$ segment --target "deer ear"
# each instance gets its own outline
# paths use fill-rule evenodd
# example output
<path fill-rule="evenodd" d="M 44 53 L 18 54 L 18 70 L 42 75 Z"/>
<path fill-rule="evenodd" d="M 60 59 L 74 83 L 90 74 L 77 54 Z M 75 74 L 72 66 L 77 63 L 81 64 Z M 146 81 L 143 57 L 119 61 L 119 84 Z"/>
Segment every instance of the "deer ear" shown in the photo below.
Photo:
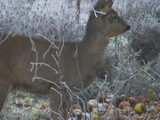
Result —
<path fill-rule="evenodd" d="M 113 1 L 111 0 L 98 0 L 98 1 L 94 8 L 95 8 L 95 10 L 104 12 L 105 13 L 106 13 L 110 10 L 113 3 Z"/>

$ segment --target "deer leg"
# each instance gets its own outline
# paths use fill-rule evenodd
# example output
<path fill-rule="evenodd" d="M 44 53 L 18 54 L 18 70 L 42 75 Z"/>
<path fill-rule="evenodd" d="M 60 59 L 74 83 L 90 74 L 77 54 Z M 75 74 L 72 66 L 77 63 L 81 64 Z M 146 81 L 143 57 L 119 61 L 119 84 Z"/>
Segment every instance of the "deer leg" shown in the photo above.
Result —
<path fill-rule="evenodd" d="M 67 120 L 68 111 L 69 105 L 68 103 L 69 99 L 68 94 L 67 96 L 66 92 L 58 92 L 52 89 L 51 88 L 49 92 L 50 102 L 51 114 L 51 118 L 58 120 Z"/>
<path fill-rule="evenodd" d="M 5 79 L 1 79 L 0 77 L 0 111 L 1 111 L 4 105 L 6 99 L 9 91 L 11 87 L 11 85 L 7 83 L 9 82 L 5 81 Z"/>

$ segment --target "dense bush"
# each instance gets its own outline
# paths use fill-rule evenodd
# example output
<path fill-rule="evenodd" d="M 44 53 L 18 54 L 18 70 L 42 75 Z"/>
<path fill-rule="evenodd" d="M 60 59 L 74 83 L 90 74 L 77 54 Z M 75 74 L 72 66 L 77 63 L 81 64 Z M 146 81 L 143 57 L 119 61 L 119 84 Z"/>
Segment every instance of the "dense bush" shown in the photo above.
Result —
<path fill-rule="evenodd" d="M 140 0 L 136 1 L 132 0 L 123 0 L 123 2 L 122 2 L 119 0 L 115 0 L 115 6 L 118 10 L 124 19 L 126 19 L 127 22 L 131 24 L 131 29 L 129 34 L 127 34 L 131 44 L 131 46 L 136 52 L 141 51 L 139 59 L 142 60 L 144 60 L 144 62 L 148 62 L 148 60 L 152 60 L 159 56 L 158 55 L 160 51 L 160 46 L 159 48 L 160 40 L 159 41 L 160 33 L 160 25 L 159 21 L 160 17 L 160 1 L 158 0 L 144 0 L 146 1 Z"/>
<path fill-rule="evenodd" d="M 139 94 L 137 93 L 143 94 L 147 92 L 149 88 L 151 88 L 157 91 L 160 91 L 160 90 L 157 86 L 159 85 L 159 81 L 160 71 L 158 65 L 159 67 L 159 56 L 160 48 L 159 46 L 160 42 L 159 37 L 160 39 L 160 31 L 159 14 L 160 10 L 159 8 L 160 4 L 160 0 L 144 0 L 146 1 L 140 0 L 137 1 L 133 0 L 123 0 L 123 2 L 120 0 L 114 0 L 114 7 L 119 13 L 131 26 L 131 30 L 126 34 L 120 37 L 116 37 L 109 45 L 107 61 L 109 61 L 109 68 L 105 68 L 110 71 L 111 71 L 109 75 L 113 82 L 114 82 L 115 90 L 116 93 L 121 92 L 130 94 L 135 90 L 137 94 Z"/>
<path fill-rule="evenodd" d="M 68 1 L 64 0 L 57 1 L 47 0 L 49 1 L 43 0 L 28 0 L 16 1 L 18 0 L 5 1 L 1 0 L 0 3 L 0 9 L 1 7 L 0 14 L 1 18 L 0 19 L 0 31 L 2 32 L 6 32 L 14 34 L 21 34 L 29 36 L 42 36 L 46 37 L 51 40 L 55 41 L 63 41 L 61 40 L 70 41 L 80 41 L 82 38 L 84 34 L 85 29 L 84 29 L 88 16 L 89 9 L 89 5 L 85 3 L 83 7 L 81 5 L 81 14 L 80 19 L 77 18 L 80 14 L 76 13 L 78 12 L 76 1 L 72 1 L 72 0 Z"/>

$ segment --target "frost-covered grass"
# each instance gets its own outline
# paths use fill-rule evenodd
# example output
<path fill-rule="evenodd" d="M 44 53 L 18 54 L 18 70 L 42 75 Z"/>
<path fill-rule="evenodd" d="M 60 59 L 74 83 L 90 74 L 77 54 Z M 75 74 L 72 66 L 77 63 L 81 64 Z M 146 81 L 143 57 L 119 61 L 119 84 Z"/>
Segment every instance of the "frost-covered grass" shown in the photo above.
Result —
<path fill-rule="evenodd" d="M 14 91 L 9 94 L 7 99 L 4 108 L 0 114 L 0 119 L 3 120 L 34 120 L 38 119 L 40 120 L 49 118 L 50 113 L 49 110 L 49 103 L 48 96 L 41 95 L 37 95 L 31 94 L 24 92 Z"/>
<path fill-rule="evenodd" d="M 86 4 L 83 0 L 82 3 L 83 5 L 80 6 L 80 14 L 76 13 L 78 12 L 76 1 L 72 1 L 61 0 L 57 1 L 47 0 L 29 0 L 31 1 L 24 0 L 20 1 L 14 0 L 9 0 L 5 1 L 1 0 L 0 3 L 0 9 L 1 7 L 0 14 L 1 15 L 0 22 L 0 31 L 2 32 L 6 32 L 14 34 L 21 34 L 29 36 L 37 36 L 42 35 L 54 41 L 56 40 L 61 41 L 63 40 L 68 41 L 80 41 L 82 38 L 84 34 L 85 29 L 84 29 L 88 16 L 89 10 L 93 4 L 88 2 Z"/>

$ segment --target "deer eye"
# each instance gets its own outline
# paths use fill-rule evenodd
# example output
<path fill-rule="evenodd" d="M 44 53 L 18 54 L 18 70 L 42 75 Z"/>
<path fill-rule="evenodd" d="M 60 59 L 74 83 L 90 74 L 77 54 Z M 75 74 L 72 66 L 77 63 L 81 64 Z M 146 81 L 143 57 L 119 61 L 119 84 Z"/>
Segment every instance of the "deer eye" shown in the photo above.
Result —
<path fill-rule="evenodd" d="M 119 17 L 117 16 L 112 16 L 108 19 L 109 23 L 113 23 L 116 19 L 116 22 L 118 20 L 119 22 Z"/>

